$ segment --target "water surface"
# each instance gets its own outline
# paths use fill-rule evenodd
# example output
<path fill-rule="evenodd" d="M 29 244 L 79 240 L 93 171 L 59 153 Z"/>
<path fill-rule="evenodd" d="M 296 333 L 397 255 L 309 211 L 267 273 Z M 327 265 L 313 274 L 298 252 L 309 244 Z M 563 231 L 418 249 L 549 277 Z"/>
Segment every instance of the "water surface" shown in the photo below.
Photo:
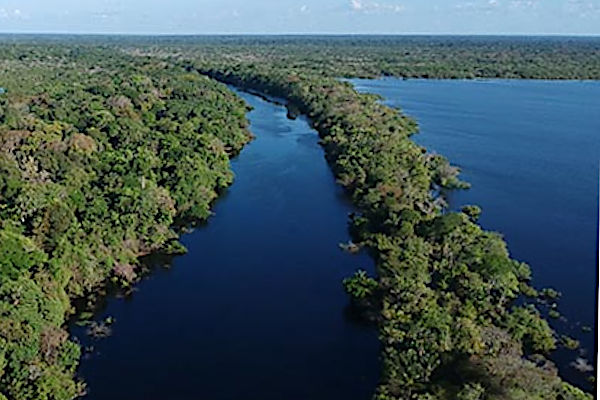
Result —
<path fill-rule="evenodd" d="M 274 399 L 370 399 L 378 378 L 378 343 L 375 329 L 352 321 L 347 310 L 348 301 L 340 282 L 360 267 L 372 270 L 372 260 L 363 254 L 353 256 L 340 250 L 337 244 L 348 240 L 347 216 L 352 210 L 340 188 L 336 185 L 318 142 L 317 133 L 302 119 L 292 121 L 286 118 L 286 109 L 242 92 L 242 97 L 255 108 L 248 115 L 255 138 L 232 163 L 237 178 L 228 192 L 215 206 L 215 215 L 207 224 L 181 239 L 190 252 L 184 256 L 175 258 L 170 269 L 160 269 L 139 284 L 137 292 L 127 299 L 110 298 L 96 318 L 115 317 L 113 336 L 97 342 L 85 337 L 82 327 L 71 329 L 85 344 L 94 346 L 94 352 L 81 364 L 80 373 L 89 385 L 88 399 L 123 399 L 132 400 L 163 399 Z"/>
<path fill-rule="evenodd" d="M 461 167 L 463 179 L 473 184 L 471 190 L 454 192 L 450 200 L 451 207 L 456 209 L 466 204 L 477 204 L 484 210 L 480 221 L 484 227 L 504 234 L 512 256 L 531 265 L 533 272 L 533 283 L 536 288 L 553 287 L 563 293 L 558 309 L 568 321 L 551 321 L 559 332 L 569 334 L 582 341 L 583 356 L 593 359 L 595 352 L 595 333 L 582 333 L 582 326 L 596 327 L 595 318 L 597 279 L 598 179 L 600 152 L 600 82 L 515 81 L 501 80 L 470 81 L 464 80 L 406 80 L 387 78 L 378 80 L 351 80 L 359 91 L 380 94 L 387 105 L 401 109 L 418 121 L 421 133 L 412 138 L 429 150 L 448 156 L 451 162 Z M 561 367 L 561 374 L 574 382 L 584 385 L 584 381 L 568 364 L 576 355 L 559 352 L 554 356 Z"/>

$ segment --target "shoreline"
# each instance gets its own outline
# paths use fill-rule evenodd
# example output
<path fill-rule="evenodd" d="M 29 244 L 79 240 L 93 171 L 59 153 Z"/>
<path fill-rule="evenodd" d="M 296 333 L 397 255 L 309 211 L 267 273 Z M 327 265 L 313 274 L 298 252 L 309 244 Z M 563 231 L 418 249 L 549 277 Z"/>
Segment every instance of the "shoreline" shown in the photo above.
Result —
<path fill-rule="evenodd" d="M 225 83 L 232 84 L 240 89 L 248 88 L 252 90 L 258 90 L 265 91 L 266 89 L 267 94 L 271 93 L 276 96 L 285 98 L 302 112 L 302 114 L 310 118 L 322 138 L 327 137 L 330 133 L 327 128 L 320 126 L 313 118 L 315 116 L 310 114 L 310 108 L 308 107 L 300 101 L 294 101 L 296 100 L 288 95 L 284 89 L 273 86 L 267 83 L 261 83 L 261 81 L 244 81 L 243 78 L 234 75 L 230 76 L 221 75 L 218 71 L 206 71 L 200 70 L 200 72 L 220 81 Z M 325 145 L 325 150 L 331 165 L 331 149 L 328 149 Z M 335 173 L 335 165 L 332 165 L 332 168 Z M 261 79 L 266 79 L 268 83 L 268 77 L 260 78 Z M 358 95 L 354 88 L 351 89 Z M 381 256 L 375 256 L 377 260 Z"/>

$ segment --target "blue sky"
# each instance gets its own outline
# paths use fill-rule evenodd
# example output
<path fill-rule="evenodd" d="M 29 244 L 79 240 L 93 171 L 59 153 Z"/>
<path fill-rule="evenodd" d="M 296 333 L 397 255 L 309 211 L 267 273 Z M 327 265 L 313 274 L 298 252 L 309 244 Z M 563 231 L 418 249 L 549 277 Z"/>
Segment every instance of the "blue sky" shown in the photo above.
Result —
<path fill-rule="evenodd" d="M 164 34 L 253 33 L 391 33 L 524 34 L 600 34 L 600 0 L 298 0 L 0 0 L 0 32 L 121 33 Z"/>

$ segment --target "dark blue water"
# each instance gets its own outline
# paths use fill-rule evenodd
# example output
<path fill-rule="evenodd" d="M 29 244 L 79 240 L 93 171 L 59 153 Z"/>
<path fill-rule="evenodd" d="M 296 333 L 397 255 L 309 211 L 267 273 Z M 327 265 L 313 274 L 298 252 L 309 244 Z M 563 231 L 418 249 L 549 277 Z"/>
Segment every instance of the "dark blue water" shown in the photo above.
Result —
<path fill-rule="evenodd" d="M 451 207 L 456 209 L 465 204 L 476 204 L 482 207 L 483 213 L 480 221 L 485 228 L 503 233 L 513 257 L 531 264 L 533 272 L 533 283 L 536 288 L 553 287 L 563 293 L 558 309 L 568 321 L 552 321 L 553 326 L 561 333 L 570 334 L 581 341 L 584 357 L 594 360 L 596 333 L 582 333 L 582 326 L 596 327 L 595 319 L 597 278 L 598 180 L 600 152 L 600 82 L 507 81 L 503 80 L 480 81 L 404 80 L 387 78 L 379 80 L 352 80 L 359 91 L 380 94 L 387 105 L 398 108 L 417 119 L 421 133 L 413 138 L 429 150 L 445 155 L 455 164 L 462 168 L 462 178 L 472 184 L 471 190 L 452 193 Z M 582 378 L 568 364 L 576 355 L 559 351 L 554 357 L 561 366 L 561 374 L 574 382 L 583 384 Z"/>
<path fill-rule="evenodd" d="M 87 345 L 94 345 L 94 352 L 81 364 L 80 373 L 89 385 L 89 399 L 171 399 L 274 399 L 369 399 L 376 385 L 379 371 L 378 359 L 379 347 L 375 329 L 355 322 L 347 311 L 348 301 L 340 282 L 360 267 L 372 270 L 372 261 L 364 254 L 352 256 L 339 250 L 338 243 L 348 241 L 347 216 L 352 209 L 334 180 L 318 142 L 317 133 L 303 120 L 288 120 L 285 109 L 247 94 L 239 94 L 255 108 L 248 115 L 256 140 L 247 146 L 233 163 L 236 179 L 229 191 L 214 207 L 215 215 L 207 225 L 182 238 L 189 251 L 187 255 L 175 258 L 170 269 L 160 269 L 139 284 L 137 292 L 127 299 L 109 298 L 106 307 L 98 313 L 97 319 L 114 316 L 113 336 L 98 342 L 85 337 L 82 327 L 71 330 Z"/>

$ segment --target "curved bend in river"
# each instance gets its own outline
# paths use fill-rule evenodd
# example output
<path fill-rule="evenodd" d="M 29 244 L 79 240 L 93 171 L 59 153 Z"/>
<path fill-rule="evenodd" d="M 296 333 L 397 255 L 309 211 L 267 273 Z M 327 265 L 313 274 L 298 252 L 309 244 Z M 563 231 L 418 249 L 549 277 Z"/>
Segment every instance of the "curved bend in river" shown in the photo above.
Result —
<path fill-rule="evenodd" d="M 375 329 L 357 324 L 344 312 L 348 301 L 340 282 L 359 267 L 372 269 L 372 260 L 363 254 L 353 256 L 340 250 L 337 244 L 348 240 L 347 216 L 352 210 L 340 188 L 336 185 L 318 142 L 318 134 L 302 119 L 288 120 L 285 108 L 245 93 L 239 93 L 255 109 L 248 114 L 256 140 L 248 145 L 232 163 L 236 176 L 234 185 L 215 206 L 215 215 L 207 225 L 182 238 L 190 253 L 174 259 L 173 269 L 160 270 L 139 284 L 137 293 L 128 299 L 110 299 L 98 318 L 115 317 L 114 336 L 100 341 L 90 341 L 78 327 L 74 331 L 86 345 L 94 345 L 94 353 L 81 364 L 80 373 L 89 385 L 88 399 L 125 398 L 129 400 L 156 398 L 181 399 L 201 398 L 212 399 L 369 399 L 377 382 L 379 348 Z"/>

